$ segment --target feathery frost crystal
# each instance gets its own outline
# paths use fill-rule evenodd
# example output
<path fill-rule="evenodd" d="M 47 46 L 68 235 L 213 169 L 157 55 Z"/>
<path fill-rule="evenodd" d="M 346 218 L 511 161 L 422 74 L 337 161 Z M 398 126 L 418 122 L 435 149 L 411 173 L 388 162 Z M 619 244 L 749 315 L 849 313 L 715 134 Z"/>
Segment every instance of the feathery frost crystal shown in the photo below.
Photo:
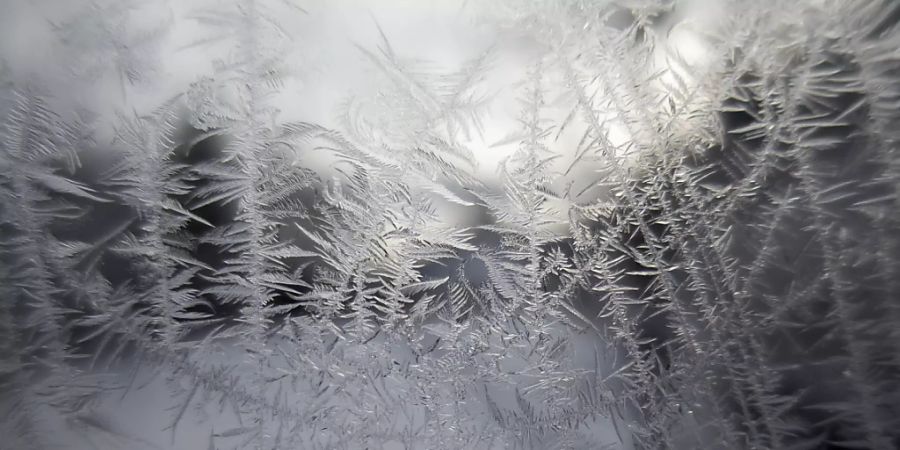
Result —
<path fill-rule="evenodd" d="M 892 449 L 900 446 L 900 5 L 892 0 L 504 0 L 494 1 L 154 0 L 13 0 L 0 7 L 0 413 L 0 449 Z"/>

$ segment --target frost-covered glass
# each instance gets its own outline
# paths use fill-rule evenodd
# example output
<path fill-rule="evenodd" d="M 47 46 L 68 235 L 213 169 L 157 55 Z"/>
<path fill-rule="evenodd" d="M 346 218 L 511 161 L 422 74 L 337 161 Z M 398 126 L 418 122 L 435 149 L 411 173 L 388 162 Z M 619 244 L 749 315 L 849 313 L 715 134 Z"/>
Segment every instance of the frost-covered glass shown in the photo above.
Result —
<path fill-rule="evenodd" d="M 742 449 L 897 448 L 900 443 L 900 3 L 893 0 L 9 0 L 0 4 L 0 449 Z"/>

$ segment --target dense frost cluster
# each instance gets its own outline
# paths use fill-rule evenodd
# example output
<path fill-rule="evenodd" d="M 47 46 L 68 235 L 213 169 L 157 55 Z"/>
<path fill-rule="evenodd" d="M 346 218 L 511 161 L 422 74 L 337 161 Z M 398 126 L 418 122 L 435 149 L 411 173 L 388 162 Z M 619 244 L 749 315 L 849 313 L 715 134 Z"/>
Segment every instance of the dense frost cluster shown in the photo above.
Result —
<path fill-rule="evenodd" d="M 820 449 L 900 447 L 900 3 L 893 0 L 371 0 L 6 0 L 0 11 L 0 449 Z"/>

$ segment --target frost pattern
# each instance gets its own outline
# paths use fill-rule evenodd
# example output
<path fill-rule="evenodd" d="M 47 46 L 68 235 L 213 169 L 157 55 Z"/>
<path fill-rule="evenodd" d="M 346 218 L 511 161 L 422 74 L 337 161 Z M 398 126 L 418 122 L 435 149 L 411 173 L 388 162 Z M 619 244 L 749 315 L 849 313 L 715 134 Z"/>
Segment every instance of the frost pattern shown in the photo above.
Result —
<path fill-rule="evenodd" d="M 315 39 L 293 25 L 313 26 L 328 8 L 275 0 L 152 4 L 137 2 L 72 2 L 69 16 L 48 18 L 46 36 L 68 67 L 37 77 L 23 60 L 2 61 L 0 152 L 0 422 L 1 448 L 303 448 L 741 449 L 894 448 L 900 445 L 900 245 L 898 123 L 900 116 L 900 7 L 892 1 L 533 1 L 463 2 L 452 10 L 492 36 L 493 44 L 469 50 L 468 59 L 444 66 L 406 54 L 379 20 L 368 21 L 377 39 L 355 45 L 366 84 L 329 107 L 336 121 L 286 118 L 284 98 L 298 103 L 297 86 L 334 67 L 296 64 L 298 54 L 315 63 Z M 159 62 L 187 20 L 198 36 L 183 48 L 216 56 L 174 95 L 151 95 L 175 84 Z M 91 94 L 115 86 L 93 102 L 58 87 L 69 84 Z M 485 153 L 499 154 L 496 173 L 484 177 Z M 713 20 L 697 18 L 697 8 L 716 9 Z"/>

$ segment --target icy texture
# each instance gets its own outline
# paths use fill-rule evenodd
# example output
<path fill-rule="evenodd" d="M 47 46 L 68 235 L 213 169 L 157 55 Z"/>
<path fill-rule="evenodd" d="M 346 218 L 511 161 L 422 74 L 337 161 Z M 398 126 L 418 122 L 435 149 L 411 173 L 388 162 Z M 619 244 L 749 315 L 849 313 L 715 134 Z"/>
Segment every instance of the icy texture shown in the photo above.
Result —
<path fill-rule="evenodd" d="M 0 70 L 0 448 L 419 449 L 733 449 L 896 448 L 900 443 L 900 154 L 900 4 L 891 0 L 635 1 L 336 2 L 259 0 L 22 2 L 6 6 Z"/>

